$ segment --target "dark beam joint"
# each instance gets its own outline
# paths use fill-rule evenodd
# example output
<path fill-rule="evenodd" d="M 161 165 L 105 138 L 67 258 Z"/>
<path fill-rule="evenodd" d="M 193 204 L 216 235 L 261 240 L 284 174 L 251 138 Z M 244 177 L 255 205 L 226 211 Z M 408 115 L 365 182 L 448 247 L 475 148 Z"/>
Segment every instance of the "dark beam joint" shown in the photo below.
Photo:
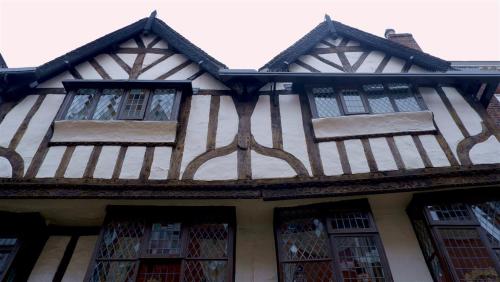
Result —
<path fill-rule="evenodd" d="M 335 39 L 338 37 L 337 31 L 331 18 L 327 13 L 325 16 L 325 20 L 327 24 L 329 32 L 330 32 L 334 40 Z"/>
<path fill-rule="evenodd" d="M 480 103 L 486 108 L 488 108 L 490 102 L 494 95 L 497 88 L 498 84 L 497 82 L 489 82 L 491 83 L 487 83 L 485 88 L 482 94 L 480 99 Z"/>
<path fill-rule="evenodd" d="M 155 9 L 150 15 L 144 27 L 144 33 L 147 34 L 152 30 L 152 26 L 155 18 L 156 18 L 157 12 Z"/>

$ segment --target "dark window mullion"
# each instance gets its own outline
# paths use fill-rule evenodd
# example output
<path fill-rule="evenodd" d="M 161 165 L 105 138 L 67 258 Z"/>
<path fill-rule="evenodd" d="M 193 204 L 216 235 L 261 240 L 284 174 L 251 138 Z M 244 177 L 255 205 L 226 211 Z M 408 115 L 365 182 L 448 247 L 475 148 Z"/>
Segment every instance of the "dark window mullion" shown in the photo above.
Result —
<path fill-rule="evenodd" d="M 96 91 L 92 101 L 92 103 L 88 111 L 86 120 L 93 120 L 93 116 L 97 107 L 99 101 L 102 94 L 102 89 L 95 89 Z"/>
<path fill-rule="evenodd" d="M 329 249 L 331 254 L 332 262 L 331 264 L 333 269 L 334 277 L 335 282 L 339 282 L 344 280 L 343 279 L 342 274 L 340 266 L 340 260 L 339 251 L 336 246 L 335 243 L 334 239 L 335 235 L 330 235 L 329 233 Z"/>
<path fill-rule="evenodd" d="M 500 260 L 493 247 L 490 241 L 487 236 L 486 231 L 481 226 L 477 226 L 476 229 L 479 234 L 480 237 L 492 260 L 495 267 L 496 272 L 500 277 Z"/>
<path fill-rule="evenodd" d="M 452 263 L 452 260 L 445 246 L 444 240 L 441 235 L 440 230 L 444 228 L 440 227 L 432 227 L 431 230 L 431 235 L 437 243 L 436 246 L 439 253 L 443 254 L 445 264 L 443 266 L 447 269 L 443 269 L 443 270 L 448 277 L 449 278 L 451 277 L 453 281 L 460 281 L 459 276 L 455 269 L 455 268 Z M 450 229 L 458 229 L 451 226 L 444 227 Z"/>
<path fill-rule="evenodd" d="M 118 120 L 122 120 L 123 118 L 123 113 L 124 109 L 123 109 L 127 99 L 128 95 L 130 91 L 130 89 L 123 89 L 122 96 L 122 97 L 120 100 L 120 104 L 118 108 L 118 114 L 116 119 Z"/>
<path fill-rule="evenodd" d="M 185 281 L 186 263 L 187 260 L 184 258 L 187 258 L 188 252 L 187 248 L 189 243 L 188 240 L 189 233 L 189 229 L 191 225 L 191 223 L 181 223 L 181 246 L 180 255 L 185 259 L 182 259 L 181 264 L 180 272 L 179 281 Z"/>
<path fill-rule="evenodd" d="M 74 90 L 70 90 L 66 98 L 61 107 L 60 111 L 57 116 L 58 118 L 56 119 L 61 120 L 65 120 L 67 113 L 73 101 L 75 95 L 75 91 Z"/>
<path fill-rule="evenodd" d="M 391 104 L 394 110 L 394 112 L 400 112 L 399 108 L 398 108 L 394 98 L 390 89 L 389 88 L 387 83 L 385 83 L 383 84 L 384 88 L 384 92 L 389 98 Z"/>

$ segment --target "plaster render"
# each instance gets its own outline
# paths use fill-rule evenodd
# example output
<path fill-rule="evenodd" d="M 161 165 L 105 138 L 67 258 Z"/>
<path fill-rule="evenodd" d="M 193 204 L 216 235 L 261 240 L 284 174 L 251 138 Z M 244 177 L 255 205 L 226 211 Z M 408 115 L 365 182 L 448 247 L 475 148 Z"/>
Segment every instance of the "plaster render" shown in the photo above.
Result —
<path fill-rule="evenodd" d="M 385 54 L 379 51 L 371 51 L 359 68 L 355 72 L 362 73 L 371 73 L 375 72 L 375 71 L 382 61 L 385 56 Z"/>
<path fill-rule="evenodd" d="M 420 140 L 434 168 L 435 167 L 441 167 L 450 166 L 449 160 L 447 159 L 446 155 L 437 141 L 436 137 L 433 135 L 421 135 L 417 137 L 420 139 Z"/>
<path fill-rule="evenodd" d="M 138 46 L 135 40 L 133 39 L 131 39 L 126 41 L 121 44 L 120 45 L 121 48 L 138 48 Z"/>
<path fill-rule="evenodd" d="M 120 149 L 120 146 L 103 146 L 100 154 L 94 171 L 93 178 L 111 179 L 112 177 Z"/>
<path fill-rule="evenodd" d="M 185 80 L 200 71 L 199 65 L 195 63 L 191 63 L 191 64 L 183 68 L 167 78 L 167 80 Z"/>
<path fill-rule="evenodd" d="M 84 281 L 85 275 L 88 268 L 93 252 L 95 245 L 96 245 L 98 236 L 80 236 L 72 256 L 62 279 L 62 282 L 79 282 Z"/>
<path fill-rule="evenodd" d="M 336 53 L 329 53 L 325 54 L 319 54 L 319 56 L 327 60 L 337 64 L 337 65 L 342 66 L 342 63 L 340 59 Z M 341 70 L 335 69 L 336 70 L 332 70 L 332 72 L 342 72 Z"/>
<path fill-rule="evenodd" d="M 334 39 L 330 37 L 329 37 L 324 40 L 328 42 L 329 42 L 329 43 L 334 45 L 335 46 L 339 46 L 339 45 L 343 39 L 343 37 L 338 37 Z"/>
<path fill-rule="evenodd" d="M 272 130 L 270 96 L 266 95 L 260 95 L 255 107 L 251 117 L 251 132 L 258 144 L 271 148 L 273 144 L 272 141 Z"/>
<path fill-rule="evenodd" d="M 344 53 L 346 57 L 351 65 L 351 66 L 355 64 L 359 59 L 363 53 L 364 52 L 346 52 Z"/>
<path fill-rule="evenodd" d="M 236 151 L 227 155 L 214 158 L 209 160 L 200 166 L 194 175 L 194 180 L 234 180 L 238 179 L 237 164 L 237 151 Z"/>
<path fill-rule="evenodd" d="M 29 112 L 32 108 L 39 96 L 40 95 L 28 95 L 12 109 L 9 111 L 0 124 L 0 147 L 8 147 L 11 141 L 18 129 L 21 124 Z"/>
<path fill-rule="evenodd" d="M 283 141 L 283 150 L 292 154 L 301 161 L 311 176 L 311 167 L 309 161 L 309 157 L 306 144 L 305 134 L 303 126 L 302 113 L 298 95 L 280 95 L 279 100 Z"/>
<path fill-rule="evenodd" d="M 238 128 L 239 118 L 233 100 L 231 96 L 223 95 L 225 96 L 220 96 L 220 104 L 218 116 L 217 128 L 215 144 L 216 148 L 222 147 L 228 145 L 233 141 L 235 136 L 238 132 Z"/>
<path fill-rule="evenodd" d="M 323 168 L 324 174 L 328 176 L 335 175 L 339 175 L 343 174 L 343 172 L 336 142 L 322 142 L 318 144 Z"/>
<path fill-rule="evenodd" d="M 347 44 L 345 45 L 348 46 L 360 46 L 360 43 L 356 41 L 352 40 L 349 40 Z"/>
<path fill-rule="evenodd" d="M 142 167 L 146 149 L 146 147 L 134 146 L 128 146 L 123 162 L 119 177 L 121 179 L 137 179 L 139 178 Z"/>
<path fill-rule="evenodd" d="M 142 36 L 141 34 L 141 39 L 146 47 L 147 46 L 156 38 L 156 35 L 150 34 L 143 34 Z"/>
<path fill-rule="evenodd" d="M 425 167 L 421 157 L 415 145 L 411 136 L 409 134 L 404 136 L 395 136 L 394 139 L 395 142 L 404 164 L 406 169 L 412 169 L 421 168 Z"/>
<path fill-rule="evenodd" d="M 59 166 L 65 151 L 67 147 L 65 146 L 53 146 L 49 147 L 48 151 L 37 173 L 36 178 L 49 178 L 54 177 Z"/>
<path fill-rule="evenodd" d="M 232 90 L 226 86 L 211 75 L 210 74 L 205 72 L 205 73 L 192 81 L 192 87 L 195 88 L 213 90 Z"/>
<path fill-rule="evenodd" d="M 402 72 L 403 68 L 405 64 L 405 61 L 396 57 L 392 56 L 383 70 L 382 73 L 398 73 Z"/>
<path fill-rule="evenodd" d="M 387 138 L 370 138 L 369 141 L 372 152 L 379 171 L 390 171 L 398 169 L 395 161 L 386 139 Z"/>
<path fill-rule="evenodd" d="M 79 178 L 83 177 L 85 170 L 94 146 L 76 146 L 64 175 L 65 178 Z"/>
<path fill-rule="evenodd" d="M 154 155 L 152 163 L 150 172 L 149 179 L 166 179 L 167 177 L 170 164 L 172 149 L 171 147 L 155 147 L 154 151 Z"/>
<path fill-rule="evenodd" d="M 44 82 L 37 86 L 37 88 L 62 88 L 63 86 L 62 81 L 65 80 L 71 80 L 75 78 L 67 71 L 66 71 Z"/>
<path fill-rule="evenodd" d="M 416 65 L 412 65 L 409 70 L 408 73 L 419 73 L 428 72 L 428 71 Z"/>
<path fill-rule="evenodd" d="M 358 173 L 365 173 L 370 171 L 364 150 L 361 140 L 357 139 L 348 140 L 344 141 L 345 146 L 350 167 L 353 174 Z"/>
<path fill-rule="evenodd" d="M 0 178 L 11 178 L 12 176 L 12 167 L 10 163 L 7 158 L 1 157 L 0 158 Z"/>
<path fill-rule="evenodd" d="M 120 58 L 131 68 L 132 68 L 136 58 L 137 58 L 138 55 L 136 54 L 116 53 L 116 55 Z M 158 54 L 146 53 L 143 63 L 143 67 L 145 67 L 146 58 L 151 54 L 152 55 L 160 55 Z"/>
<path fill-rule="evenodd" d="M 176 67 L 185 62 L 188 60 L 184 55 L 180 54 L 174 54 L 165 60 L 159 63 L 153 67 L 143 73 L 139 75 L 138 79 L 155 79 L 160 76 L 166 73 L 175 67 Z"/>
<path fill-rule="evenodd" d="M 319 139 L 343 137 L 357 137 L 376 134 L 388 134 L 412 132 L 412 133 L 436 131 L 433 120 L 433 113 L 429 111 L 422 111 L 420 112 L 404 112 L 381 114 L 372 114 L 356 115 L 321 118 L 317 118 L 312 120 L 315 137 Z"/>
<path fill-rule="evenodd" d="M 114 120 L 105 121 L 97 120 L 59 120 L 54 122 L 54 132 L 50 141 L 51 143 L 64 142 L 75 142 L 79 143 L 100 142 L 137 143 L 147 142 L 148 143 L 174 143 L 176 138 L 177 121 L 146 121 Z"/>
<path fill-rule="evenodd" d="M 67 245 L 68 245 L 71 236 L 50 236 L 47 241 L 29 277 L 28 282 L 52 282 Z"/>
<path fill-rule="evenodd" d="M 165 56 L 164 54 L 148 53 L 146 53 L 144 57 L 142 68 L 144 68 L 148 66 L 154 62 L 158 59 L 163 58 L 161 57 Z M 134 62 L 137 55 L 135 54 L 129 54 L 133 56 L 134 56 Z"/>
<path fill-rule="evenodd" d="M 469 154 L 471 160 L 473 164 L 487 164 L 500 163 L 500 144 L 494 135 L 489 137 L 486 141 L 475 145 L 471 150 Z"/>
<path fill-rule="evenodd" d="M 156 48 L 168 49 L 169 47 L 168 42 L 164 41 L 165 40 L 161 40 L 158 42 L 151 47 Z"/>
<path fill-rule="evenodd" d="M 83 79 L 102 79 L 102 78 L 92 65 L 91 66 L 89 62 L 85 62 L 80 64 L 75 67 L 76 71 L 80 74 Z"/>
<path fill-rule="evenodd" d="M 442 89 L 448 99 L 457 113 L 461 121 L 469 134 L 473 136 L 481 133 L 482 129 L 481 124 L 482 120 L 478 113 L 474 110 L 459 92 L 453 87 L 442 87 Z"/>
<path fill-rule="evenodd" d="M 99 63 L 109 76 L 113 79 L 127 79 L 129 78 L 129 74 L 116 62 L 115 61 L 110 55 L 106 54 L 97 55 L 94 59 Z"/>
<path fill-rule="evenodd" d="M 299 60 L 309 65 L 317 70 L 321 72 L 341 72 L 341 71 L 329 65 L 322 62 L 316 58 L 310 55 L 304 55 L 299 57 Z"/>
<path fill-rule="evenodd" d="M 304 72 L 306 73 L 311 72 L 309 70 L 294 63 L 292 63 L 291 65 L 290 63 L 289 70 L 291 72 Z"/>
<path fill-rule="evenodd" d="M 285 178 L 292 177 L 296 176 L 296 173 L 290 165 L 286 161 L 276 158 L 263 155 L 251 150 L 251 159 L 252 179 L 280 178 Z"/>

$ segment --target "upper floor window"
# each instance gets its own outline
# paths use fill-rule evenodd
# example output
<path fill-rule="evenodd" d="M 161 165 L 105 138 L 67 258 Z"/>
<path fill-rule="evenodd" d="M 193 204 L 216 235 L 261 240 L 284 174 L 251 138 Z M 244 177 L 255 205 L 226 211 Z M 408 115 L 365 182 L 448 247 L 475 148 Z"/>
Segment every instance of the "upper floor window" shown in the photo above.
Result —
<path fill-rule="evenodd" d="M 400 112 L 410 112 L 421 111 L 426 109 L 424 102 L 419 95 L 413 92 L 411 86 L 407 84 L 397 83 L 390 83 L 388 84 L 365 84 L 360 87 L 356 86 L 350 87 L 314 87 L 310 89 L 309 93 L 313 116 L 316 118 L 329 117 L 333 117 L 345 115 L 366 114 L 374 114 Z"/>
<path fill-rule="evenodd" d="M 347 204 L 333 204 L 281 209 L 277 211 L 276 231 L 279 259 L 280 281 L 290 282 L 301 281 L 307 282 L 320 281 L 392 281 L 390 272 L 376 227 L 366 202 L 351 202 Z"/>

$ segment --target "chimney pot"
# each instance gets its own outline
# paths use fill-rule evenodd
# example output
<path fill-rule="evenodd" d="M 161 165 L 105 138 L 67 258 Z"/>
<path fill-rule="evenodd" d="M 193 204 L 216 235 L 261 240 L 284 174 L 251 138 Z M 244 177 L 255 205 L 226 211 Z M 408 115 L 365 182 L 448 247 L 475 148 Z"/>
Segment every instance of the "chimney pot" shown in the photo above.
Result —
<path fill-rule="evenodd" d="M 395 34 L 395 30 L 391 28 L 387 28 L 389 29 L 386 29 L 384 34 L 385 38 L 387 38 L 388 40 L 389 36 L 390 35 Z"/>

